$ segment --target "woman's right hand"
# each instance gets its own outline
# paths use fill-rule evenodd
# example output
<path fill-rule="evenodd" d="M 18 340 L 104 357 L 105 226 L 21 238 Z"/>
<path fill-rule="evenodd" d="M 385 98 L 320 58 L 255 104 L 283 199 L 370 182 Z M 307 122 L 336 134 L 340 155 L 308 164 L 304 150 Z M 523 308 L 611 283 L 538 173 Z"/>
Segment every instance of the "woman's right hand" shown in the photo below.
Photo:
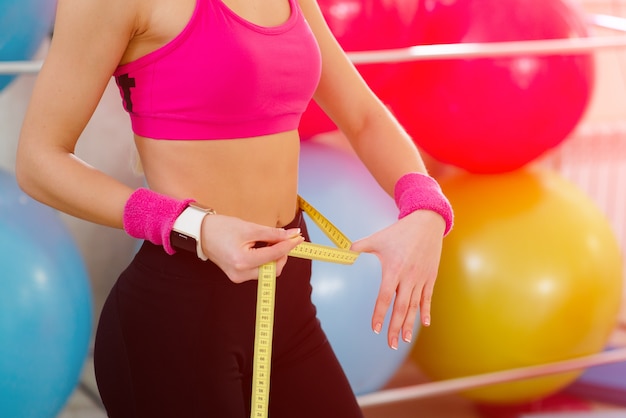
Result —
<path fill-rule="evenodd" d="M 259 266 L 275 260 L 277 275 L 279 275 L 287 261 L 289 251 L 304 241 L 299 228 L 285 229 L 265 226 L 245 221 L 235 217 L 216 214 L 207 216 L 203 220 L 201 232 L 202 249 L 209 259 L 222 269 L 232 282 L 239 283 L 258 278 Z"/>

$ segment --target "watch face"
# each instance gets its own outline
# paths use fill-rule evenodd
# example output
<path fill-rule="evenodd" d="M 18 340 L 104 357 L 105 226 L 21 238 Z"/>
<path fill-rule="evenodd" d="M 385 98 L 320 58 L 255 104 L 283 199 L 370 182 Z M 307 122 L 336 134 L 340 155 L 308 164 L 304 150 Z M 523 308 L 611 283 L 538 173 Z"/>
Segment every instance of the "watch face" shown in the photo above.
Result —
<path fill-rule="evenodd" d="M 191 252 L 196 253 L 197 240 L 192 237 L 186 235 L 180 232 L 172 230 L 170 234 L 170 243 L 174 248 Z"/>

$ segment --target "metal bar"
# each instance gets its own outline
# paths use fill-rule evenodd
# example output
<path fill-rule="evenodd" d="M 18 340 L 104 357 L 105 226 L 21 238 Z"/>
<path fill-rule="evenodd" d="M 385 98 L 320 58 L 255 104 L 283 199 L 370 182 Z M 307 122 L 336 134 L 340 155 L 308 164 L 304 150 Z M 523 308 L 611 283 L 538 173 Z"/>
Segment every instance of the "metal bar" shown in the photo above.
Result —
<path fill-rule="evenodd" d="M 359 404 L 363 407 L 373 406 L 433 396 L 439 396 L 456 392 L 497 384 L 554 374 L 573 371 L 589 367 L 626 361 L 626 348 L 619 348 L 583 357 L 557 362 L 512 369 L 476 375 L 426 383 L 399 388 L 385 390 L 363 395 L 358 397 Z"/>

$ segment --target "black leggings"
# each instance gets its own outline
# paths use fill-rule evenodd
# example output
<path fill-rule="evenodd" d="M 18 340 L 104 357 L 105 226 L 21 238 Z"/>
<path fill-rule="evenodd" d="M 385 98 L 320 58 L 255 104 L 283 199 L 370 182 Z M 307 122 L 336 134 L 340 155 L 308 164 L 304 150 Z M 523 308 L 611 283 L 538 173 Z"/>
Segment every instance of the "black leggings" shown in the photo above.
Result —
<path fill-rule="evenodd" d="M 167 255 L 160 246 L 145 242 L 134 259 L 115 284 L 103 308 L 97 330 L 94 361 L 99 391 L 110 418 L 193 418 L 197 417 L 246 418 L 250 416 L 251 381 L 257 280 L 234 285 L 214 263 L 200 261 L 194 254 L 180 251 L 173 256 Z M 311 261 L 291 257 L 277 281 L 275 319 L 269 411 L 270 418 L 363 417 L 354 395 L 318 321 L 315 308 L 311 301 Z M 290 226 L 298 225 L 307 233 L 301 215 Z"/>

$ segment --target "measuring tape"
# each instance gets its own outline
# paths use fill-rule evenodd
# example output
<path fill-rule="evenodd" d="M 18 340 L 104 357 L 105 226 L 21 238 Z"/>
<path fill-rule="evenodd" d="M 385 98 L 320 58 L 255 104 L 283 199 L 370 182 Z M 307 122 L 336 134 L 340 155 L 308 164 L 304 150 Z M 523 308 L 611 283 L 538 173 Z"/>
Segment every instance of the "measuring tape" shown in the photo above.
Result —
<path fill-rule="evenodd" d="M 253 365 L 251 418 L 268 418 L 268 413 L 272 343 L 273 333 L 275 296 L 276 284 L 276 262 L 270 262 L 259 267 Z M 353 264 L 360 254 L 349 249 L 352 243 L 345 235 L 312 206 L 299 196 L 298 201 L 299 206 L 314 222 L 337 247 L 333 247 L 307 242 L 303 242 L 290 251 L 288 255 L 296 257 L 342 264 Z"/>

